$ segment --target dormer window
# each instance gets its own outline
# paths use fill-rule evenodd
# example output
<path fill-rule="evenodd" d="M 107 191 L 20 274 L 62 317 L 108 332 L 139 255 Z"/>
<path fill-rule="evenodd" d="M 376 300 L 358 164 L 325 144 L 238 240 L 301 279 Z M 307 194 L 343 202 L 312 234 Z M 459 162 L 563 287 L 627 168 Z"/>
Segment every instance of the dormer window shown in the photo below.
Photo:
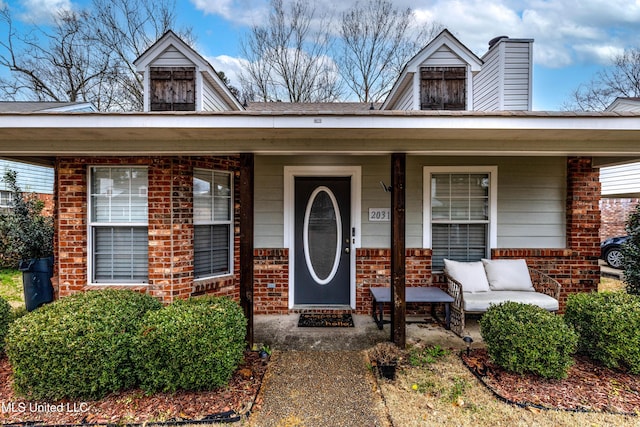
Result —
<path fill-rule="evenodd" d="M 196 90 L 195 77 L 195 67 L 150 67 L 150 111 L 195 111 L 195 94 Z"/>
<path fill-rule="evenodd" d="M 420 67 L 420 102 L 421 110 L 466 110 L 466 71 L 465 67 Z"/>

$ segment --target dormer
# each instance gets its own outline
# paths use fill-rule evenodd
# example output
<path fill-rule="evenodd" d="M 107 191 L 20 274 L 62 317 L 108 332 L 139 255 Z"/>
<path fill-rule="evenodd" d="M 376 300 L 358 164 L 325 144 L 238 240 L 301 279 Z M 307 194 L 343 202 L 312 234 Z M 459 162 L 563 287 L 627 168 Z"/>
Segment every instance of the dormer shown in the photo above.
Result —
<path fill-rule="evenodd" d="M 407 63 L 382 107 L 383 110 L 471 110 L 473 106 L 472 98 L 473 90 L 473 76 L 481 70 L 483 62 L 447 30 L 444 30 Z"/>
<path fill-rule="evenodd" d="M 144 83 L 144 111 L 236 111 L 245 109 L 220 78 L 215 70 L 205 59 L 189 46 L 172 31 L 168 31 L 135 61 L 136 71 L 143 75 Z"/>

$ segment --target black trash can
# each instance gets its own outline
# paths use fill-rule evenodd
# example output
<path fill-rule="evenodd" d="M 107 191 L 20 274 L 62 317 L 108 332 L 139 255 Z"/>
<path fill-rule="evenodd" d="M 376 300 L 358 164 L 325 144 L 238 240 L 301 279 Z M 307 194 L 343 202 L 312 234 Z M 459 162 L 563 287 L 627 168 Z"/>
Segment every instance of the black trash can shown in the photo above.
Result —
<path fill-rule="evenodd" d="M 23 289 L 26 308 L 29 312 L 34 310 L 43 304 L 53 301 L 53 289 L 51 281 L 53 274 L 53 257 L 48 258 L 41 258 L 21 261 L 19 267 L 23 274 Z"/>

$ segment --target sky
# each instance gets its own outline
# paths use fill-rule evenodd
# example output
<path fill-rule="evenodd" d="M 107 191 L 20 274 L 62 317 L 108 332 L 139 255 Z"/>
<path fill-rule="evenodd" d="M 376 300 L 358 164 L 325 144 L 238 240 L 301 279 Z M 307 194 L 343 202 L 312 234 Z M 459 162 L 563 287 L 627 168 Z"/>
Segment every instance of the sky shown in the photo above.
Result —
<path fill-rule="evenodd" d="M 613 56 L 622 53 L 625 48 L 640 47 L 640 0 L 392 0 L 394 5 L 400 8 L 413 8 L 418 23 L 438 22 L 449 30 L 464 44 L 480 57 L 487 51 L 488 41 L 497 36 L 534 39 L 533 110 L 561 110 L 579 84 L 587 83 L 601 70 L 610 64 Z M 263 22 L 268 13 L 268 0 L 176 0 L 177 8 L 178 26 L 191 26 L 196 37 L 196 50 L 210 62 L 217 71 L 224 71 L 234 85 L 238 87 L 237 74 L 241 67 L 240 42 L 250 28 Z M 88 4 L 89 0 L 0 0 L 11 8 L 16 24 L 23 22 L 35 22 L 44 25 L 58 8 L 80 8 Z M 334 13 L 338 15 L 355 4 L 357 0 L 316 0 L 316 13 Z"/>

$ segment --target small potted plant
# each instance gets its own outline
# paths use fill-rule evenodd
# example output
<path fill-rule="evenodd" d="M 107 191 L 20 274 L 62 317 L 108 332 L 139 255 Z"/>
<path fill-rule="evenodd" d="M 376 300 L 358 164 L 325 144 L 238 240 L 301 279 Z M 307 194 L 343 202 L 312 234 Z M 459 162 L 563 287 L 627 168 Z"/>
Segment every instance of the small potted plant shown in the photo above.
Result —
<path fill-rule="evenodd" d="M 51 283 L 51 278 L 53 274 L 53 245 L 54 229 L 52 217 L 41 215 L 45 204 L 33 194 L 24 193 L 17 184 L 17 173 L 13 171 L 7 171 L 3 178 L 12 194 L 11 209 L 3 213 L 1 220 L 3 237 L 0 241 L 0 247 L 4 257 L 18 261 L 19 268 L 23 273 L 23 285 L 26 309 L 30 312 L 40 305 L 53 300 L 53 289 Z"/>
<path fill-rule="evenodd" d="M 376 368 L 380 376 L 391 380 L 395 380 L 396 369 L 398 364 L 404 355 L 404 352 L 394 344 L 390 342 L 383 342 L 378 344 L 368 351 L 368 355 L 372 366 Z"/>

